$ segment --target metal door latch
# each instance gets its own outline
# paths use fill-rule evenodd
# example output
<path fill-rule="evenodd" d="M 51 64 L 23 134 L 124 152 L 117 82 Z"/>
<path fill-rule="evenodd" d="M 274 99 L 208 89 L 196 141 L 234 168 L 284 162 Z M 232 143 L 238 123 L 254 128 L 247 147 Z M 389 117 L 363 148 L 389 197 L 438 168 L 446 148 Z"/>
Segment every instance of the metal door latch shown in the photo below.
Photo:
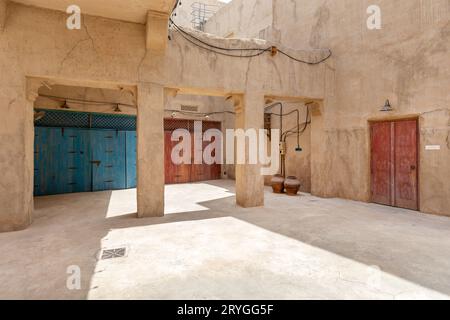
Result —
<path fill-rule="evenodd" d="M 91 160 L 91 164 L 96 164 L 98 168 L 100 166 L 101 162 L 102 161 L 96 160 L 92 161 Z"/>

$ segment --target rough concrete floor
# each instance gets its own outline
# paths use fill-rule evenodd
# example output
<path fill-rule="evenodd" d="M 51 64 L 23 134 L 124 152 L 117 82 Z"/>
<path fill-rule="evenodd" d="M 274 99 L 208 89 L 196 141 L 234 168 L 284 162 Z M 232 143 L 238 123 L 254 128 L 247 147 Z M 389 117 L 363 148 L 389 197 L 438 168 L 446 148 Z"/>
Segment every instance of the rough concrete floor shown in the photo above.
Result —
<path fill-rule="evenodd" d="M 207 183 L 168 186 L 166 190 L 167 214 L 164 218 L 135 219 L 135 190 L 54 196 L 35 199 L 35 222 L 28 230 L 0 235 L 0 298 L 75 299 L 211 299 L 369 299 L 450 298 L 450 219 L 382 206 L 335 199 L 321 199 L 306 195 L 295 197 L 273 194 L 266 190 L 266 208 L 244 209 L 235 206 L 233 182 L 224 180 Z M 66 289 L 67 267 L 76 264 L 81 268 L 81 290 Z M 108 260 L 97 261 L 96 257 L 102 248 L 114 248 L 122 246 L 128 247 L 127 257 Z"/>

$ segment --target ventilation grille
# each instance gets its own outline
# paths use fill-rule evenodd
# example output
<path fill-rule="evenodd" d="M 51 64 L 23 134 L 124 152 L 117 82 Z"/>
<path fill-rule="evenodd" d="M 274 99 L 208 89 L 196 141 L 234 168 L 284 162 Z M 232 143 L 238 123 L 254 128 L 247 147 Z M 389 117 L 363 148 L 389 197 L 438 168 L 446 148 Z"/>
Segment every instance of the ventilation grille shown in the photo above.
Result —
<path fill-rule="evenodd" d="M 129 130 L 136 130 L 136 117 L 129 116 L 109 115 L 92 115 L 92 123 L 91 127 L 101 129 L 108 129 Z"/>
<path fill-rule="evenodd" d="M 102 251 L 100 259 L 102 260 L 106 260 L 124 257 L 126 256 L 127 251 L 125 247 L 121 247 L 123 248 L 107 249 L 106 249 Z"/>
<path fill-rule="evenodd" d="M 37 110 L 38 112 L 41 111 L 45 112 L 44 117 L 36 121 L 35 125 L 39 127 L 59 127 L 82 128 L 89 128 L 89 114 L 87 113 L 70 112 L 64 111 L 55 111 L 41 110 Z"/>
<path fill-rule="evenodd" d="M 198 112 L 199 107 L 197 106 L 185 105 L 181 105 L 181 111 Z"/>
<path fill-rule="evenodd" d="M 164 122 L 164 130 L 167 131 L 174 131 L 178 129 L 185 129 L 189 131 L 193 131 L 194 124 L 193 121 L 186 120 L 172 119 L 165 119 Z"/>
<path fill-rule="evenodd" d="M 136 129 L 136 116 L 120 115 L 115 115 L 99 114 L 64 111 L 52 110 L 35 110 L 45 112 L 45 116 L 35 122 L 35 126 L 40 127 L 56 127 L 79 128 L 107 129 L 111 129 L 135 131 Z"/>
<path fill-rule="evenodd" d="M 172 132 L 178 129 L 185 129 L 191 132 L 195 131 L 194 130 L 194 120 L 172 119 L 165 119 L 164 122 L 164 130 Z M 206 121 L 196 120 L 202 122 L 202 128 L 203 132 L 204 132 L 209 129 L 221 129 L 221 124 L 220 122 L 210 121 Z"/>

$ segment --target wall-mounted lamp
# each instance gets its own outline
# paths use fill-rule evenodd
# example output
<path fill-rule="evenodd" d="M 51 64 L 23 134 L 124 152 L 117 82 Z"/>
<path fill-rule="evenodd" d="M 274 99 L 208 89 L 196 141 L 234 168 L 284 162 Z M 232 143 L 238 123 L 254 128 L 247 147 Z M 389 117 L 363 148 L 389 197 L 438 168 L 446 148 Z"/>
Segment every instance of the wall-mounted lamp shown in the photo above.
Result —
<path fill-rule="evenodd" d="M 172 112 L 171 117 L 174 118 L 176 117 L 176 112 Z"/>
<path fill-rule="evenodd" d="M 121 113 L 122 111 L 120 108 L 119 104 L 116 104 L 114 111 L 115 112 Z"/>
<path fill-rule="evenodd" d="M 43 111 L 38 111 L 40 112 L 34 111 L 34 121 L 38 121 L 45 117 L 45 114 L 47 114 Z"/>
<path fill-rule="evenodd" d="M 385 104 L 380 111 L 383 112 L 389 112 L 393 111 L 393 109 L 390 103 L 389 99 L 387 99 L 385 103 Z"/>
<path fill-rule="evenodd" d="M 65 109 L 70 109 L 70 108 L 67 103 L 67 100 L 65 100 L 63 104 L 60 108 Z"/>

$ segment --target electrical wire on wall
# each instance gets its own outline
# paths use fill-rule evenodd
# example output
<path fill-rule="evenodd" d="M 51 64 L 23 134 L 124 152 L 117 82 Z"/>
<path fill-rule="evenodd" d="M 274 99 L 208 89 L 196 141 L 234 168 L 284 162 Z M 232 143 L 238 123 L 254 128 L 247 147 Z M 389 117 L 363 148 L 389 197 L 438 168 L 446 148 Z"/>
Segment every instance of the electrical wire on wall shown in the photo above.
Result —
<path fill-rule="evenodd" d="M 176 13 L 175 12 L 178 6 L 180 6 L 182 4 L 181 0 L 177 0 L 175 3 L 173 8 L 171 12 L 171 16 L 175 15 L 176 17 Z"/>
<path fill-rule="evenodd" d="M 259 56 L 267 52 L 272 52 L 270 54 L 279 53 L 290 59 L 300 63 L 311 65 L 316 65 L 324 62 L 329 59 L 332 55 L 332 51 L 328 49 L 329 52 L 327 56 L 317 61 L 308 61 L 300 59 L 294 57 L 288 53 L 276 47 L 272 46 L 265 48 L 228 48 L 214 45 L 203 40 L 195 36 L 191 33 L 186 31 L 181 27 L 175 23 L 172 17 L 176 15 L 175 11 L 178 6 L 181 5 L 181 1 L 177 1 L 172 11 L 171 16 L 169 20 L 169 27 L 172 27 L 179 32 L 182 37 L 187 41 L 192 44 L 202 49 L 218 54 L 230 57 L 243 58 L 251 58 Z M 231 52 L 241 52 L 241 54 L 235 54 Z M 170 35 L 168 39 L 171 39 Z"/>
<path fill-rule="evenodd" d="M 178 114 L 184 115 L 187 116 L 202 118 L 206 118 L 207 119 L 215 115 L 224 114 L 229 114 L 234 115 L 237 113 L 230 111 L 222 111 L 206 113 L 202 113 L 189 111 L 178 110 L 166 109 L 165 112 L 169 112 L 172 113 L 172 117 L 174 117 Z"/>
<path fill-rule="evenodd" d="M 261 48 L 225 48 L 210 44 L 202 40 L 187 32 L 180 27 L 171 19 L 170 20 L 171 24 L 180 34 L 185 40 L 198 47 L 205 50 L 218 54 L 230 57 L 245 58 L 250 58 L 259 56 L 266 52 L 271 51 L 273 47 L 265 48 L 267 49 Z M 241 54 L 233 54 L 229 52 L 236 52 L 241 51 Z M 243 52 L 252 52 L 249 54 L 243 54 Z"/>
<path fill-rule="evenodd" d="M 185 40 L 198 47 L 202 49 L 207 50 L 214 53 L 226 56 L 240 58 L 250 58 L 259 56 L 267 52 L 273 52 L 274 48 L 275 47 L 271 46 L 266 48 L 230 48 L 222 47 L 215 45 L 209 43 L 201 39 L 186 31 L 181 27 L 176 24 L 171 18 L 170 23 L 180 34 Z M 311 65 L 315 65 L 324 62 L 329 59 L 332 55 L 332 51 L 328 48 L 329 54 L 324 58 L 323 58 L 318 61 L 308 61 L 296 58 L 282 50 L 278 48 L 274 49 L 281 54 L 297 62 L 306 64 Z M 240 50 L 241 54 L 233 54 L 229 52 L 238 52 Z M 248 54 L 243 54 L 243 52 L 252 52 Z"/>
<path fill-rule="evenodd" d="M 311 122 L 309 104 L 306 105 L 307 109 L 306 115 L 306 119 L 304 123 L 300 123 L 300 110 L 296 109 L 286 113 L 283 112 L 284 105 L 280 102 L 278 102 L 271 105 L 265 107 L 265 111 L 269 110 L 279 105 L 280 109 L 280 113 L 268 112 L 264 112 L 267 114 L 280 117 L 280 129 L 281 133 L 280 140 L 280 146 L 282 145 L 286 146 L 287 138 L 295 134 L 297 135 L 297 146 L 295 150 L 296 152 L 300 152 L 304 150 L 300 146 L 300 137 L 306 130 L 308 126 Z M 297 124 L 295 127 L 290 129 L 283 132 L 283 118 L 291 115 L 296 113 L 297 120 L 296 118 Z M 281 175 L 286 176 L 286 163 L 285 165 L 286 157 L 286 150 L 280 150 L 281 168 Z"/>

